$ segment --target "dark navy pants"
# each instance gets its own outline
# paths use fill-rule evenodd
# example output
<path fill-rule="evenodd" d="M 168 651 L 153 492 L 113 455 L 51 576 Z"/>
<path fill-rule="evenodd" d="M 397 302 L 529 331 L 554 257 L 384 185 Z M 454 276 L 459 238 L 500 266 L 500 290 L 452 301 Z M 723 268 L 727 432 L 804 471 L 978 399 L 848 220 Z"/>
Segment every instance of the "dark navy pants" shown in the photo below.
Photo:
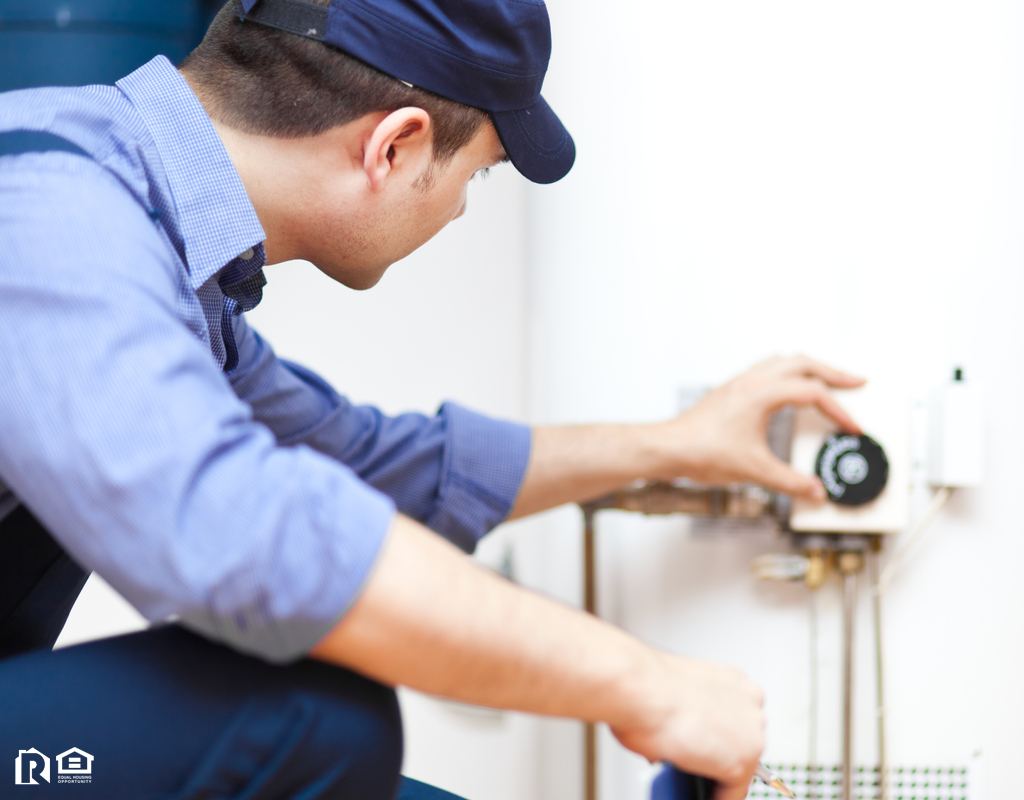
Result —
<path fill-rule="evenodd" d="M 50 649 L 87 577 L 23 507 L 0 522 L 0 760 L 0 797 L 87 798 L 111 800 L 394 800 L 459 800 L 446 792 L 401 777 L 402 731 L 396 692 L 354 673 L 311 660 L 280 667 L 247 657 L 172 625 L 55 651 Z M 75 768 L 92 767 L 88 782 L 80 782 L 85 774 L 59 773 L 59 766 Z M 10 768 L 21 750 L 21 755 L 22 776 L 15 778 Z M 75 747 L 77 762 L 55 760 Z M 50 759 L 48 782 L 41 777 L 44 756 Z M 14 779 L 37 781 L 35 785 L 14 785 Z"/>

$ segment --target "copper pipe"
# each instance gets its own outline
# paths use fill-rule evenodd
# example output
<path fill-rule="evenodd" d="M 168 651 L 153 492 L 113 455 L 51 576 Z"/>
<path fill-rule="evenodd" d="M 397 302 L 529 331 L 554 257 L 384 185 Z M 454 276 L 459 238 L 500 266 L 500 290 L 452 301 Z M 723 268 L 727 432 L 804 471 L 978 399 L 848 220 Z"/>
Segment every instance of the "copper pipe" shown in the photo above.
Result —
<path fill-rule="evenodd" d="M 594 509 L 584 509 L 583 573 L 584 593 L 584 610 L 588 613 L 596 615 L 596 574 L 595 565 L 596 559 L 595 546 Z M 597 756 L 596 727 L 593 722 L 584 722 L 584 800 L 597 800 Z"/>

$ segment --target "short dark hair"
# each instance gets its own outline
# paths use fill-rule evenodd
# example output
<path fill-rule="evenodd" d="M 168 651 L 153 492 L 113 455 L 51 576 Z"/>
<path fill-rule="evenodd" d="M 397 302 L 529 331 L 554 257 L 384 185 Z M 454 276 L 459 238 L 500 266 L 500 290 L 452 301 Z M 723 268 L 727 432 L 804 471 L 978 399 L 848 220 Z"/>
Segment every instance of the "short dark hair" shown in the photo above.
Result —
<path fill-rule="evenodd" d="M 284 138 L 311 137 L 375 112 L 390 112 L 405 107 L 420 107 L 429 114 L 432 124 L 433 161 L 446 164 L 460 148 L 469 143 L 487 118 L 487 113 L 418 88 L 409 86 L 330 45 L 254 23 L 240 21 L 241 8 L 238 0 L 230 0 L 217 14 L 202 42 L 181 65 L 215 120 L 247 133 Z M 331 0 L 311 0 L 326 6 Z"/>

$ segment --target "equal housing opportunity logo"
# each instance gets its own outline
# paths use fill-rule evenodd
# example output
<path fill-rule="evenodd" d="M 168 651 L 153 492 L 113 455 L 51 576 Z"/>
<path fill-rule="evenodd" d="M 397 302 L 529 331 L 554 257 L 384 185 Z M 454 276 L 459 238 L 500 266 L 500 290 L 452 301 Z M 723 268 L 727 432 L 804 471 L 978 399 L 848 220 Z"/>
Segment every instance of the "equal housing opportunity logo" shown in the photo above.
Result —
<path fill-rule="evenodd" d="M 33 748 L 28 750 L 19 750 L 15 763 L 15 785 L 40 785 L 40 780 L 51 783 L 51 759 L 37 749 Z M 78 748 L 72 748 L 54 757 L 57 764 L 56 783 L 91 783 L 93 756 Z"/>

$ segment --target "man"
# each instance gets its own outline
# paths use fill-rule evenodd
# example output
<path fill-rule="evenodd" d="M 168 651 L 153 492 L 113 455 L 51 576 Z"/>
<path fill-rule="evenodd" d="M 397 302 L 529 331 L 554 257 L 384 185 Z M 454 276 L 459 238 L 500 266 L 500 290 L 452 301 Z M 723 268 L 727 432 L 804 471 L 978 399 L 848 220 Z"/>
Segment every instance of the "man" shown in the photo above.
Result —
<path fill-rule="evenodd" d="M 5 697 L 0 742 L 38 798 L 61 793 L 44 775 L 43 757 L 77 746 L 95 758 L 92 781 L 74 790 L 95 797 L 389 798 L 440 795 L 399 776 L 402 737 L 392 685 L 399 684 L 472 703 L 605 722 L 627 748 L 718 780 L 720 800 L 742 799 L 762 747 L 761 692 L 733 669 L 655 651 L 605 623 L 520 589 L 476 567 L 461 554 L 500 521 L 604 493 L 634 479 L 688 477 L 712 483 L 749 480 L 798 495 L 822 497 L 822 487 L 773 459 L 763 439 L 767 416 L 785 403 L 816 404 L 844 428 L 857 429 L 825 390 L 860 381 L 805 358 L 768 361 L 712 393 L 689 413 L 659 425 L 526 429 L 446 404 L 433 419 L 353 407 L 309 370 L 279 360 L 243 317 L 262 297 L 263 265 L 303 257 L 346 286 L 364 288 L 465 210 L 466 186 L 475 173 L 507 160 L 536 183 L 558 181 L 573 165 L 573 141 L 539 94 L 551 47 L 544 5 L 520 0 L 245 1 L 228 3 L 180 72 L 159 58 L 110 87 L 32 90 L 0 96 L 0 207 L 0 481 L 0 587 L 0 683 Z M 151 620 L 178 623 L 54 653 L 48 652 L 89 569 L 97 571 Z"/>

